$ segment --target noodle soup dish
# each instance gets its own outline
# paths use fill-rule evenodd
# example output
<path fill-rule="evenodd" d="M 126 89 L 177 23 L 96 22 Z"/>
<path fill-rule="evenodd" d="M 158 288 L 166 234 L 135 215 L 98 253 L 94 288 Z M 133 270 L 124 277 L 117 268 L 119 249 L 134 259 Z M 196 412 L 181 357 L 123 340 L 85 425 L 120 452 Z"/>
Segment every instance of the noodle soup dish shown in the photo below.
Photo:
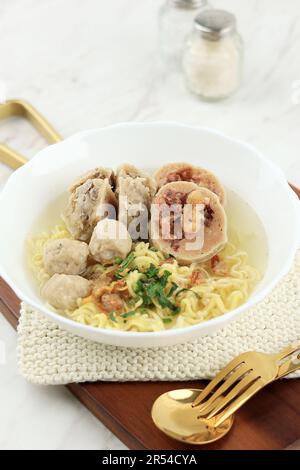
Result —
<path fill-rule="evenodd" d="M 169 163 L 151 175 L 130 164 L 121 165 L 115 172 L 110 168 L 97 167 L 78 177 L 61 198 L 62 213 L 56 213 L 57 223 L 40 233 L 31 233 L 28 242 L 28 262 L 35 282 L 44 300 L 61 315 L 88 326 L 140 332 L 150 332 L 186 327 L 210 320 L 233 310 L 245 302 L 262 276 L 266 258 L 266 242 L 261 224 L 248 207 L 232 193 L 228 192 L 214 174 L 205 169 L 185 163 Z M 247 213 L 248 228 L 238 229 L 237 220 Z M 255 244 L 261 247 L 259 259 L 255 258 Z M 253 233 L 253 220 L 257 228 Z M 44 220 L 50 220 L 45 212 Z M 55 205 L 51 212 L 55 215 Z"/>
<path fill-rule="evenodd" d="M 11 175 L 0 195 L 0 208 L 3 222 L 0 233 L 0 274 L 24 303 L 62 329 L 90 340 L 119 347 L 142 348 L 164 347 L 194 340 L 204 335 L 209 335 L 224 327 L 265 299 L 290 268 L 299 245 L 300 233 L 299 202 L 280 169 L 249 145 L 229 138 L 213 130 L 177 124 L 159 123 L 125 123 L 79 133 L 57 144 L 46 147 Z"/>

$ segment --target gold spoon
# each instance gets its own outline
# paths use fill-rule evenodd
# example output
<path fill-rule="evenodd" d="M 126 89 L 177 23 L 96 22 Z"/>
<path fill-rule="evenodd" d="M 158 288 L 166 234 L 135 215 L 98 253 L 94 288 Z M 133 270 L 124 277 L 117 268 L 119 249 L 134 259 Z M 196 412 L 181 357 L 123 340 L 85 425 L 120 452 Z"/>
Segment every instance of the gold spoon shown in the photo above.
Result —
<path fill-rule="evenodd" d="M 241 354 L 227 365 L 210 383 L 201 395 L 202 390 L 196 389 L 182 389 L 169 391 L 158 397 L 152 408 L 152 418 L 156 426 L 167 435 L 182 442 L 197 445 L 208 444 L 221 438 L 231 429 L 233 421 L 233 413 L 239 409 L 244 403 L 267 384 L 284 376 L 300 368 L 300 343 L 297 341 L 277 354 L 258 353 L 254 351 Z M 203 403 L 203 398 L 208 401 Z"/>
<path fill-rule="evenodd" d="M 203 418 L 199 419 L 199 411 L 191 406 L 202 390 L 200 389 L 180 389 L 167 392 L 159 396 L 154 403 L 152 409 L 152 418 L 156 426 L 163 432 L 174 439 L 188 444 L 199 445 L 207 444 L 215 441 L 221 438 L 227 434 L 232 426 L 234 418 L 232 415 L 228 418 L 218 427 L 214 427 L 214 419 L 207 420 Z"/>

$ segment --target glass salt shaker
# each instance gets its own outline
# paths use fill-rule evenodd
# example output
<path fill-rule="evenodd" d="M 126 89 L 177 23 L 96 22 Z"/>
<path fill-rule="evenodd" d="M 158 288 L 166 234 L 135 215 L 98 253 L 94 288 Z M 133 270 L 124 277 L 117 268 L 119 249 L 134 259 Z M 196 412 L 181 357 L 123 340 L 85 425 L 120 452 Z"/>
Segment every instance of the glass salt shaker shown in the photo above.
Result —
<path fill-rule="evenodd" d="M 186 42 L 185 49 L 183 56 L 183 67 L 187 88 L 201 98 L 208 101 L 220 100 L 228 97 L 234 93 L 238 88 L 241 82 L 242 62 L 242 40 L 236 29 L 236 19 L 234 15 L 224 10 L 211 9 L 204 11 L 197 16 L 194 21 L 194 27 Z"/>
<path fill-rule="evenodd" d="M 159 28 L 161 52 L 164 60 L 171 69 L 181 69 L 182 57 L 185 40 L 191 29 L 195 17 L 199 12 L 208 7 L 207 0 L 165 0 L 165 2 L 161 8 L 159 14 Z"/>

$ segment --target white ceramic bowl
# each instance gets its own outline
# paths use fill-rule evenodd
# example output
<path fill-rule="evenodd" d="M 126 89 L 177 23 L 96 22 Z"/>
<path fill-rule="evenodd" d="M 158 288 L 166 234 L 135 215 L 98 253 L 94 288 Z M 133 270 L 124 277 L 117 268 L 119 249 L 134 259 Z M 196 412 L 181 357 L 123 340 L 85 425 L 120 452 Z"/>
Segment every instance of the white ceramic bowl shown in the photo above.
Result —
<path fill-rule="evenodd" d="M 290 268 L 300 239 L 300 216 L 298 199 L 289 187 L 281 170 L 248 145 L 228 138 L 212 130 L 181 125 L 173 123 L 149 123 L 145 124 L 127 123 L 80 133 L 57 144 L 47 147 L 11 176 L 0 196 L 1 229 L 0 234 L 0 273 L 20 298 L 70 332 L 103 343 L 127 347 L 161 347 L 192 340 L 215 331 L 224 326 L 263 299 Z M 208 168 L 218 176 L 230 193 L 228 207 L 241 222 L 241 229 L 252 234 L 250 250 L 257 253 L 257 263 L 265 255 L 266 267 L 263 278 L 247 302 L 237 309 L 219 317 L 191 327 L 152 333 L 125 332 L 86 326 L 63 317 L 50 310 L 43 302 L 27 268 L 26 255 L 26 239 L 33 229 L 38 230 L 37 221 L 44 227 L 52 223 L 55 211 L 58 217 L 61 206 L 61 196 L 72 181 L 87 170 L 100 165 L 115 168 L 122 163 L 128 162 L 146 170 L 153 171 L 163 164 L 176 161 L 184 161 Z M 264 228 L 266 244 L 262 249 L 263 240 L 262 233 L 255 225 L 254 219 L 247 215 L 247 205 L 254 209 Z M 236 194 L 248 204 L 234 209 L 232 195 Z M 48 206 L 47 217 L 40 217 Z"/>

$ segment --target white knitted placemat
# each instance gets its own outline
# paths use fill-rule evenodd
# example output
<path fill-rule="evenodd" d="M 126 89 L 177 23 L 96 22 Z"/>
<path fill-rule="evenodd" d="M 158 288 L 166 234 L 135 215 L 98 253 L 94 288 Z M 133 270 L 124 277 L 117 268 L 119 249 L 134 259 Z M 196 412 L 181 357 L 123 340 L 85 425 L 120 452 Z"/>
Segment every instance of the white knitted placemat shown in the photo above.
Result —
<path fill-rule="evenodd" d="M 74 382 L 97 381 L 152 381 L 187 380 L 211 378 L 234 357 L 245 351 L 253 350 L 271 353 L 278 351 L 294 341 L 300 339 L 300 251 L 299 249 L 291 272 L 277 286 L 268 298 L 244 314 L 237 320 L 213 334 L 202 337 L 195 341 L 164 348 L 142 349 L 131 349 L 102 345 L 71 334 L 61 329 L 54 323 L 45 318 L 41 313 L 32 310 L 28 305 L 22 304 L 20 324 L 18 330 L 18 364 L 21 374 L 30 381 L 37 384 L 64 384 Z M 300 371 L 298 371 L 289 377 L 300 377 Z"/>

